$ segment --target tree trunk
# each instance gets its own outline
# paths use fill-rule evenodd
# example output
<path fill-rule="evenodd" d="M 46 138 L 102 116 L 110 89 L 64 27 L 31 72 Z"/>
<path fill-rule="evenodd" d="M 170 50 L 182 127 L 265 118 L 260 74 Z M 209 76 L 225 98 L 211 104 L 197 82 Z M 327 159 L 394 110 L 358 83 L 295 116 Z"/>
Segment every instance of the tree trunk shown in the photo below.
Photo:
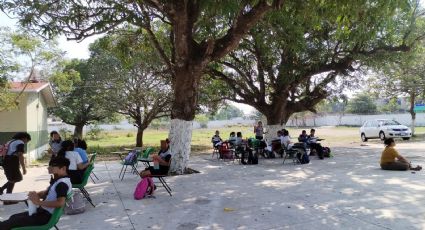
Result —
<path fill-rule="evenodd" d="M 187 167 L 190 155 L 192 134 L 192 127 L 193 121 L 188 121 L 177 119 L 172 119 L 171 124 L 169 136 L 170 144 L 170 149 L 173 154 L 170 170 L 171 173 L 182 174 L 184 173 Z"/>
<path fill-rule="evenodd" d="M 171 125 L 169 133 L 170 145 L 170 149 L 173 154 L 172 162 L 170 168 L 170 173 L 183 174 L 187 167 L 191 149 L 192 130 L 192 126 L 195 115 L 197 103 L 197 94 L 199 86 L 199 81 L 201 76 L 201 72 L 182 68 L 178 70 L 173 81 L 174 99 L 171 114 Z"/>
<path fill-rule="evenodd" d="M 276 124 L 271 124 L 267 123 L 266 127 L 267 133 L 265 135 L 265 139 L 268 143 L 272 140 L 276 138 L 277 138 L 277 131 L 280 130 L 281 130 L 286 127 L 284 125 Z"/>
<path fill-rule="evenodd" d="M 265 115 L 267 119 L 267 126 L 266 128 L 267 132 L 265 136 L 265 140 L 269 141 L 277 137 L 277 131 L 282 129 L 286 127 L 286 124 L 293 112 L 288 109 L 287 109 L 285 105 L 281 103 L 280 105 L 274 104 L 270 107 L 269 112 Z"/>
<path fill-rule="evenodd" d="M 410 93 L 410 106 L 409 111 L 411 115 L 411 126 L 412 136 L 414 135 L 415 129 L 416 118 L 416 114 L 414 110 L 416 96 L 414 92 Z"/>
<path fill-rule="evenodd" d="M 75 125 L 74 132 L 74 138 L 77 138 L 82 139 L 83 133 L 83 129 L 84 125 L 78 124 L 79 125 Z"/>
<path fill-rule="evenodd" d="M 138 127 L 137 131 L 136 142 L 136 147 L 142 147 L 143 145 L 143 138 L 144 128 L 142 128 Z"/>

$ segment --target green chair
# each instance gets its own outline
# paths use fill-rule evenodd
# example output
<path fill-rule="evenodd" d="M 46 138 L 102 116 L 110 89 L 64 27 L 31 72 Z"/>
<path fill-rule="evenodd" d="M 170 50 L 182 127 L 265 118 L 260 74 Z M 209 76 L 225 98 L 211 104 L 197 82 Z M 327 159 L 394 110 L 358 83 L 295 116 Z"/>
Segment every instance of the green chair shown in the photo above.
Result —
<path fill-rule="evenodd" d="M 56 225 L 59 221 L 59 220 L 62 215 L 64 211 L 64 206 L 54 209 L 54 210 L 50 219 L 48 223 L 44 225 L 34 226 L 30 226 L 13 228 L 12 230 L 48 230 L 54 227 L 54 228 L 58 230 L 58 228 Z M 71 198 L 73 193 L 72 192 L 67 195 L 66 201 L 69 201 Z"/>
<path fill-rule="evenodd" d="M 125 156 L 124 158 L 120 153 L 121 162 L 120 162 L 122 166 L 119 176 L 119 179 L 120 177 L 122 181 L 124 177 L 128 166 L 129 166 L 132 168 L 131 172 L 135 174 L 138 174 L 137 166 L 138 162 L 138 160 L 141 156 L 141 151 L 137 151 L 137 155 L 134 157 L 133 157 L 132 161 L 129 161 L 129 162 L 125 160 Z"/>
<path fill-rule="evenodd" d="M 148 167 L 149 166 L 147 162 L 143 161 L 147 159 L 148 159 L 150 154 L 154 152 L 154 148 L 153 147 L 149 147 L 145 149 L 145 150 L 137 160 L 140 161 L 142 161 L 145 165 L 146 166 Z"/>
<path fill-rule="evenodd" d="M 96 152 L 93 152 L 90 158 L 89 163 L 94 165 L 94 162 L 96 158 L 97 154 Z M 95 180 L 99 180 L 99 179 L 93 171 L 92 172 L 90 175 L 90 178 L 95 185 L 95 182 L 92 176 L 92 175 L 97 179 Z"/>
<path fill-rule="evenodd" d="M 88 167 L 86 169 L 83 175 L 82 182 L 83 183 L 77 184 L 72 184 L 72 188 L 76 188 L 80 189 L 80 190 L 85 198 L 89 201 L 92 206 L 95 207 L 95 206 L 92 201 L 89 194 L 84 187 L 87 185 L 88 179 L 89 178 L 91 173 L 94 168 L 93 164 L 91 162 Z"/>

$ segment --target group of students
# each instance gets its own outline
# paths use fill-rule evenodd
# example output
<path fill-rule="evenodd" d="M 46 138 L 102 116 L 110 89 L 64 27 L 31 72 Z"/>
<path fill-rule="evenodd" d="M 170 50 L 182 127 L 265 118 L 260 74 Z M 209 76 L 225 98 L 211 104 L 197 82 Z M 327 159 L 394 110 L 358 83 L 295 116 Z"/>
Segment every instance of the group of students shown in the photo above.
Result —
<path fill-rule="evenodd" d="M 38 207 L 35 213 L 30 216 L 28 211 L 12 215 L 8 220 L 0 222 L 0 229 L 6 230 L 18 227 L 31 226 L 37 226 L 46 224 L 50 219 L 55 208 L 63 207 L 67 196 L 72 192 L 72 180 L 69 173 L 72 163 L 77 169 L 76 158 L 81 157 L 71 156 L 70 152 L 74 149 L 74 143 L 71 141 L 62 141 L 58 133 L 54 130 L 50 135 L 51 139 L 49 152 L 53 154 L 49 162 L 48 168 L 48 173 L 52 175 L 48 189 L 38 192 L 32 191 L 28 193 L 28 200 Z M 23 154 L 25 154 L 25 145 L 31 140 L 31 136 L 27 133 L 23 132 L 13 136 L 12 140 L 8 142 L 8 150 L 4 159 L 3 164 L 4 172 L 8 182 L 0 188 L 0 193 L 3 193 L 6 188 L 7 193 L 12 193 L 15 184 L 23 179 L 20 170 L 20 165 L 25 176 L 26 170 Z M 4 204 L 13 204 L 13 202 L 4 202 Z M 72 148 L 68 145 L 72 144 Z"/>
<path fill-rule="evenodd" d="M 298 143 L 293 143 L 290 136 L 288 130 L 284 129 L 277 131 L 277 137 L 275 138 L 269 143 L 263 140 L 264 130 L 261 121 L 254 127 L 254 132 L 257 140 L 260 141 L 259 148 L 264 148 L 268 150 L 269 155 L 274 155 L 283 152 L 283 147 L 288 150 L 294 148 L 303 149 L 306 153 L 307 147 L 316 152 L 319 159 L 324 159 L 324 155 L 323 146 L 317 141 L 319 140 L 315 135 L 315 129 L 311 129 L 308 136 L 306 130 L 302 130 L 302 132 L 298 138 Z M 220 145 L 224 142 L 228 142 L 233 149 L 234 147 L 237 153 L 241 149 L 241 145 L 246 144 L 241 132 L 231 132 L 229 138 L 225 141 L 221 138 L 218 130 L 216 130 L 215 135 L 211 139 L 214 148 L 218 149 Z M 244 147 L 245 152 L 253 151 L 245 146 Z M 265 158 L 266 157 L 262 150 L 261 152 Z M 244 158 L 244 154 L 242 154 L 242 158 Z"/>
<path fill-rule="evenodd" d="M 85 170 L 89 165 L 89 161 L 87 153 L 87 145 L 85 141 L 77 138 L 73 140 L 62 140 L 60 134 L 56 131 L 52 131 L 50 134 L 50 140 L 49 142 L 50 148 L 48 151 L 52 158 L 59 157 L 63 157 L 69 159 L 70 163 L 68 170 L 68 174 L 71 180 L 72 184 L 79 184 L 82 182 L 83 176 Z"/>

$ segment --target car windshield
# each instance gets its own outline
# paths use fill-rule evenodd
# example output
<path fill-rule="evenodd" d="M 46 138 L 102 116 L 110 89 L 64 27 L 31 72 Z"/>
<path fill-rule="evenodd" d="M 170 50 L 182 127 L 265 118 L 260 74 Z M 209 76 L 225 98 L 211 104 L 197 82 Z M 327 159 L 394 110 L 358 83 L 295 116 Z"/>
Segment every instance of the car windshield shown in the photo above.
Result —
<path fill-rule="evenodd" d="M 392 120 L 382 120 L 384 121 L 379 121 L 379 123 L 383 126 L 398 125 L 399 125 L 401 124 L 396 121 Z"/>

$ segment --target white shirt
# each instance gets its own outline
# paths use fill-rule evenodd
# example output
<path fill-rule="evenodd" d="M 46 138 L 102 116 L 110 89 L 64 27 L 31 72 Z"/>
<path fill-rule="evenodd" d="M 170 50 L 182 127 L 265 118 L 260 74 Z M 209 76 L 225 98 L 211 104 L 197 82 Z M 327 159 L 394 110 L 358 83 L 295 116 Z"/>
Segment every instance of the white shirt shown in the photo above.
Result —
<path fill-rule="evenodd" d="M 290 137 L 288 136 L 281 136 L 281 144 L 285 146 L 287 149 L 291 149 L 293 145 L 289 143 L 291 143 Z"/>
<path fill-rule="evenodd" d="M 11 140 L 8 145 L 8 150 L 6 155 L 11 155 L 15 153 L 17 151 L 18 145 L 22 145 L 26 144 L 21 140 L 20 139 L 16 140 Z"/>
<path fill-rule="evenodd" d="M 83 162 L 81 156 L 77 153 L 79 152 L 71 151 L 66 151 L 65 157 L 70 160 L 69 170 L 78 170 L 77 165 Z"/>

